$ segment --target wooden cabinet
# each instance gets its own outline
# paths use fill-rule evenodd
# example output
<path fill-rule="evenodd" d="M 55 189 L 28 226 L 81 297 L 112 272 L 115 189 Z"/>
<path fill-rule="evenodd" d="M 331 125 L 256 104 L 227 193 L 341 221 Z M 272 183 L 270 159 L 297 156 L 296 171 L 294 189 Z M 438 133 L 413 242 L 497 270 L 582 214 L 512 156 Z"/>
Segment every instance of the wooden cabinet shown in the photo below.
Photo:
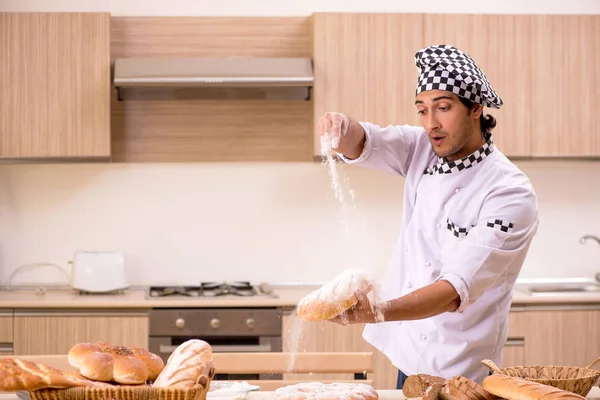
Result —
<path fill-rule="evenodd" d="M 13 309 L 0 309 L 0 356 L 5 355 L 13 355 Z"/>
<path fill-rule="evenodd" d="M 529 38 L 531 20 L 530 16 L 520 15 L 468 15 L 428 14 L 424 16 L 423 29 L 424 40 L 427 46 L 437 44 L 450 44 L 466 52 L 471 56 L 486 75 L 491 85 L 505 103 L 500 110 L 485 108 L 483 113 L 493 115 L 497 120 L 497 126 L 493 131 L 495 144 L 508 156 L 530 156 L 532 152 L 532 108 L 535 108 L 530 91 L 526 89 L 532 80 L 530 49 L 531 45 L 525 38 Z"/>
<path fill-rule="evenodd" d="M 414 101 L 417 78 L 414 60 L 414 53 L 425 44 L 422 34 L 423 15 L 417 14 L 315 13 L 313 17 L 313 37 L 314 85 L 313 93 L 315 138 L 314 152 L 316 156 L 321 155 L 320 138 L 316 136 L 316 127 L 318 120 L 325 112 L 332 111 L 344 112 L 355 119 L 372 122 L 383 126 L 390 124 L 418 124 L 419 120 Z"/>
<path fill-rule="evenodd" d="M 9 159 L 28 158 L 106 158 L 110 156 L 110 15 L 106 13 L 6 13 L 0 13 L 0 116 L 0 158 Z"/>
<path fill-rule="evenodd" d="M 533 156 L 551 157 L 555 156 L 570 157 L 600 156 L 600 115 L 597 110 L 600 98 L 600 15 L 577 15 L 573 16 L 549 15 L 531 16 L 531 88 L 527 101 L 522 104 L 525 108 L 523 112 L 531 112 L 531 133 L 533 146 L 532 151 Z"/>
<path fill-rule="evenodd" d="M 319 13 L 313 15 L 313 53 L 315 68 L 314 108 L 314 124 L 327 111 L 345 112 L 356 119 L 369 121 L 380 125 L 395 124 L 419 125 L 414 103 L 417 74 L 413 55 L 422 47 L 437 44 L 454 45 L 472 56 L 487 76 L 492 86 L 505 102 L 501 109 L 484 109 L 498 119 L 494 133 L 495 144 L 509 157 L 600 157 L 600 114 L 595 111 L 595 105 L 600 103 L 600 40 L 600 15 L 496 15 L 424 14 L 375 14 Z M 316 155 L 320 154 L 320 139 L 315 136 L 314 149 Z"/>
<path fill-rule="evenodd" d="M 73 345 L 80 342 L 105 341 L 124 346 L 136 346 L 148 349 L 148 313 L 143 310 L 77 310 L 43 310 L 15 310 L 14 317 L 14 355 L 41 355 L 66 354 Z"/>

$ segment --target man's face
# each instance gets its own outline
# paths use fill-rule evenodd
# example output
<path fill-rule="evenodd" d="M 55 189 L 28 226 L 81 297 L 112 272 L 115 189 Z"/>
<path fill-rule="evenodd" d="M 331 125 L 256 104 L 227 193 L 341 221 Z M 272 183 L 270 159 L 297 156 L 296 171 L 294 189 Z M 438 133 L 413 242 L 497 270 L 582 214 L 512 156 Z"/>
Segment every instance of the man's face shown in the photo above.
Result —
<path fill-rule="evenodd" d="M 432 90 L 422 92 L 417 95 L 415 104 L 420 118 L 421 125 L 425 128 L 435 154 L 439 157 L 445 157 L 452 161 L 466 156 L 470 154 L 482 145 L 482 137 L 479 130 L 475 129 L 479 121 L 477 119 L 481 114 L 481 106 L 470 110 L 463 104 L 455 94 L 447 91 Z"/>

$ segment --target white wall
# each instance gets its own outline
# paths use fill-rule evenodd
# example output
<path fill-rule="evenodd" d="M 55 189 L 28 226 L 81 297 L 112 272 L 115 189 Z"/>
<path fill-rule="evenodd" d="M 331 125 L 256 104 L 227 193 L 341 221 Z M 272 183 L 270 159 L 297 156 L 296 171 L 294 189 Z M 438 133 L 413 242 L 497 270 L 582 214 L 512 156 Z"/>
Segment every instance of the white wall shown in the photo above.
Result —
<path fill-rule="evenodd" d="M 317 164 L 160 164 L 0 165 L 0 281 L 4 282 L 19 265 L 35 262 L 57 263 L 65 268 L 76 248 L 124 251 L 132 284 L 179 283 L 226 279 L 275 280 L 325 280 L 346 267 L 365 267 L 379 275 L 384 271 L 397 236 L 401 214 L 403 181 L 392 176 L 345 166 L 356 197 L 356 208 L 350 215 L 348 237 L 341 223 L 340 203 L 333 197 L 327 167 Z M 600 180 L 597 174 L 599 162 L 538 161 L 517 163 L 533 180 L 539 197 L 541 226 L 523 270 L 522 277 L 548 276 L 557 277 L 592 275 L 600 270 L 599 249 L 593 242 L 583 247 L 577 241 L 585 233 L 600 234 Z M 0 0 L 0 11 L 110 11 L 116 15 L 307 15 L 314 11 L 551 13 L 600 13 L 600 1 L 519 1 L 450 3 L 446 1 L 414 2 L 380 1 L 226 1 L 216 2 L 185 0 L 156 1 Z M 62 282 L 61 275 L 51 268 L 24 271 L 14 278 L 13 283 Z"/>

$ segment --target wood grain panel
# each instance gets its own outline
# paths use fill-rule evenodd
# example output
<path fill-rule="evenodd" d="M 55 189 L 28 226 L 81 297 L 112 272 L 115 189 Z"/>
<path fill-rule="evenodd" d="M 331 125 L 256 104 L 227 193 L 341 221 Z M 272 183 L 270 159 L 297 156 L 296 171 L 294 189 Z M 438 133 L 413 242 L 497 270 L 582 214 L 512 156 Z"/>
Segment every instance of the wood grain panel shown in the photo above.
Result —
<path fill-rule="evenodd" d="M 366 342 L 362 337 L 362 332 L 365 324 L 357 324 L 346 327 L 328 322 L 319 322 L 307 323 L 300 320 L 293 314 L 282 317 L 283 331 L 282 336 L 284 352 L 373 352 L 373 374 L 368 374 L 367 379 L 373 379 L 373 386 L 377 389 L 395 389 L 398 371 L 384 354 Z M 317 373 L 309 375 L 312 380 L 346 380 L 353 379 L 352 374 Z M 284 374 L 285 379 L 307 379 L 301 374 Z"/>
<path fill-rule="evenodd" d="M 527 311 L 527 333 L 525 351 L 525 362 L 529 365 L 553 365 L 586 366 L 600 355 L 600 343 L 597 339 L 600 335 L 600 310 L 587 310 L 583 309 L 563 311 L 554 310 L 542 311 Z"/>
<path fill-rule="evenodd" d="M 532 17 L 531 55 L 532 63 L 532 87 L 530 100 L 526 104 L 534 110 L 532 114 L 533 142 L 533 155 L 541 157 L 555 157 L 600 156 L 600 114 L 597 109 L 600 101 L 600 15 L 537 15 Z"/>
<path fill-rule="evenodd" d="M 0 318 L 0 344 L 4 343 L 8 344 L 13 342 L 13 317 L 9 316 L 1 315 Z"/>
<path fill-rule="evenodd" d="M 420 124 L 414 104 L 417 74 L 414 62 L 414 55 L 423 45 L 422 29 L 423 15 L 417 14 L 315 13 L 313 17 L 313 57 L 315 65 L 314 116 L 313 125 L 315 129 L 319 118 L 327 111 L 336 111 L 346 113 L 355 119 L 372 122 L 380 125 L 395 124 Z M 320 139 L 315 136 L 313 151 L 315 155 L 320 155 Z"/>
<path fill-rule="evenodd" d="M 58 315 L 15 316 L 14 323 L 15 338 L 14 343 L 14 355 L 43 355 L 66 354 L 73 345 L 80 342 L 99 341 L 105 341 L 126 346 L 136 346 L 148 349 L 148 316 L 111 316 L 90 314 L 89 316 L 64 316 Z M 115 312 L 111 314 L 119 314 Z"/>
<path fill-rule="evenodd" d="M 495 145 L 508 156 L 530 156 L 532 152 L 532 111 L 544 106 L 537 102 L 532 102 L 531 93 L 531 46 L 529 40 L 532 20 L 530 16 L 522 15 L 482 15 L 426 14 L 424 18 L 424 38 L 427 45 L 446 44 L 453 45 L 471 56 L 487 77 L 491 85 L 505 103 L 500 110 L 485 108 L 483 113 L 494 115 L 497 120 L 497 125 L 493 132 Z"/>
<path fill-rule="evenodd" d="M 166 92 L 162 99 L 143 98 L 117 102 L 113 92 L 112 115 L 113 160 L 142 162 L 247 161 L 309 161 L 313 159 L 312 101 L 294 100 L 268 100 L 230 99 L 208 100 Z M 240 56 L 280 57 L 311 57 L 310 17 L 112 17 L 112 57 L 217 57 Z"/>
<path fill-rule="evenodd" d="M 0 13 L 0 116 L 0 158 L 56 157 L 110 157 L 110 15 L 106 13 Z"/>

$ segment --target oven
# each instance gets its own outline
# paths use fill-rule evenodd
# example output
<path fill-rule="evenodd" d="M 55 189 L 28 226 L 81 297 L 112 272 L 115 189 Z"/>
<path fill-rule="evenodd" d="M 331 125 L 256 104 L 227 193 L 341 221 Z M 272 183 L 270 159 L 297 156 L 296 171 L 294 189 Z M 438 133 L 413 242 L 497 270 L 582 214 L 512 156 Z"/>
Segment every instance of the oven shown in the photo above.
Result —
<path fill-rule="evenodd" d="M 209 343 L 215 353 L 220 352 L 282 352 L 282 311 L 276 308 L 218 308 L 164 308 L 151 310 L 149 318 L 149 350 L 158 355 L 166 362 L 168 358 L 177 346 L 190 339 L 200 339 Z M 262 374 L 256 375 L 242 374 L 238 375 L 230 374 L 221 374 L 216 373 L 215 380 L 249 380 L 282 379 L 281 374 Z"/>

